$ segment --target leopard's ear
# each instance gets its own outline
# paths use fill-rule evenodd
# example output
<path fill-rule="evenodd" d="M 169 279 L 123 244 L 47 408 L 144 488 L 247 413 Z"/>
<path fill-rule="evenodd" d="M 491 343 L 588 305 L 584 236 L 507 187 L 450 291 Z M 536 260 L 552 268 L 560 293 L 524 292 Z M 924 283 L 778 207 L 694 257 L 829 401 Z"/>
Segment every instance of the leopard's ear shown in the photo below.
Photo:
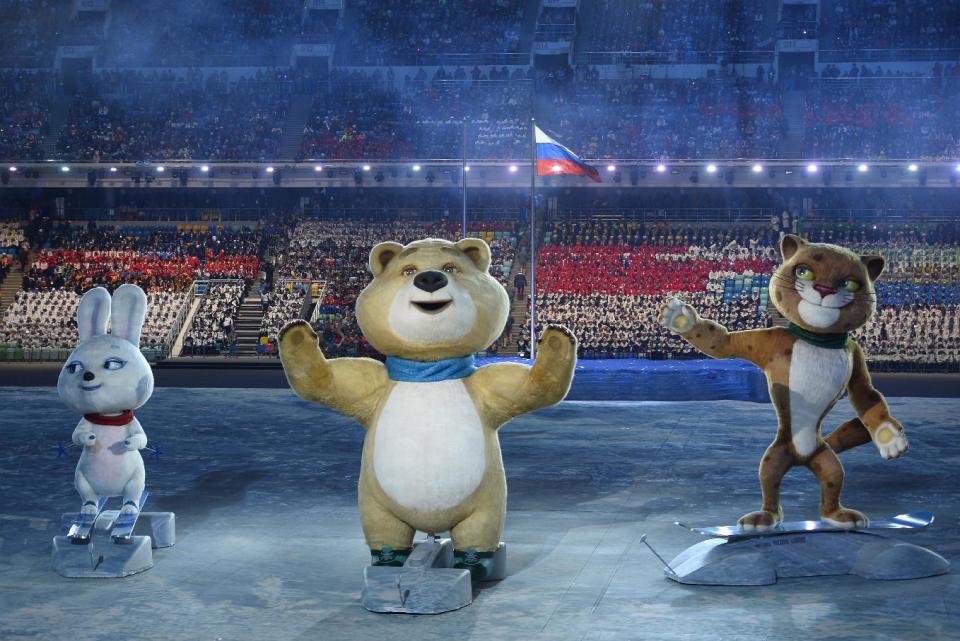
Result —
<path fill-rule="evenodd" d="M 876 281 L 883 271 L 885 264 L 884 257 L 877 255 L 861 255 L 860 258 L 861 262 L 865 265 L 869 277 L 871 281 Z"/>
<path fill-rule="evenodd" d="M 790 259 L 801 247 L 807 244 L 805 240 L 799 236 L 792 234 L 785 234 L 780 242 L 780 252 L 783 260 L 786 261 Z"/>

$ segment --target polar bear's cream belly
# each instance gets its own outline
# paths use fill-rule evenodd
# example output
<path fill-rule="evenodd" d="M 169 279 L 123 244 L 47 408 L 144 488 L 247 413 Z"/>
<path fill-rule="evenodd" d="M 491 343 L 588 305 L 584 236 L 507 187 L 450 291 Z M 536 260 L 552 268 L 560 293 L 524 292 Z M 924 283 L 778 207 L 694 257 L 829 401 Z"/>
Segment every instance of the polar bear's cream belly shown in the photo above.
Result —
<path fill-rule="evenodd" d="M 486 464 L 484 429 L 480 418 L 462 380 L 450 380 L 430 383 L 397 382 L 382 409 L 375 430 L 373 468 L 379 485 L 389 497 L 403 507 L 419 511 L 439 511 L 455 507 L 476 490 L 483 477 Z"/>

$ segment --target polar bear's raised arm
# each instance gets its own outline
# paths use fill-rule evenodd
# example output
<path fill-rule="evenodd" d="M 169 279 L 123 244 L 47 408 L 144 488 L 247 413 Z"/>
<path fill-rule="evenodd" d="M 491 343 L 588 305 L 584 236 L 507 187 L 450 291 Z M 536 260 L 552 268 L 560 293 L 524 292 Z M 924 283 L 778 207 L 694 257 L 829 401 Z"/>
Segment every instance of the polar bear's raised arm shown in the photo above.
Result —
<path fill-rule="evenodd" d="M 280 332 L 279 343 L 280 358 L 290 386 L 300 397 L 326 406 L 336 411 L 354 418 L 366 427 L 372 421 L 382 395 L 386 389 L 387 375 L 384 366 L 376 360 L 365 358 L 348 358 L 326 359 L 319 347 L 317 336 L 306 321 L 298 320 L 289 324 Z"/>
<path fill-rule="evenodd" d="M 576 362 L 577 344 L 575 337 L 564 327 L 551 325 L 546 328 L 541 337 L 534 366 L 528 366 L 518 363 L 505 363 L 483 366 L 470 379 L 471 392 L 478 398 L 491 423 L 497 428 L 516 416 L 558 403 L 566 396 L 572 381 Z"/>

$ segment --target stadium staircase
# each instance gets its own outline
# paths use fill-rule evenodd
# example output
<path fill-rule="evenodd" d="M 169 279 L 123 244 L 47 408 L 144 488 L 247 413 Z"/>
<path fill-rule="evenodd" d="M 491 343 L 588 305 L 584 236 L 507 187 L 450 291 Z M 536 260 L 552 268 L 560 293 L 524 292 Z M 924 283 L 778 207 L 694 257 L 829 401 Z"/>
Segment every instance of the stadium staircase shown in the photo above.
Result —
<path fill-rule="evenodd" d="M 262 281 L 259 276 L 247 292 L 239 308 L 234 323 L 234 330 L 236 334 L 238 356 L 256 356 L 263 314 L 260 303 L 259 292 Z"/>
<path fill-rule="evenodd" d="M 802 158 L 805 135 L 804 105 L 805 101 L 805 92 L 796 90 L 783 92 L 783 111 L 787 126 L 787 132 L 780 144 L 779 157 L 786 159 L 797 159 Z"/>
<path fill-rule="evenodd" d="M 517 341 L 520 335 L 520 331 L 525 321 L 526 311 L 526 296 L 521 300 L 517 300 L 516 295 L 516 289 L 513 284 L 515 276 L 523 266 L 520 262 L 515 260 L 513 263 L 510 274 L 508 275 L 506 288 L 511 300 L 511 308 L 510 315 L 513 320 L 513 326 L 508 345 L 505 349 L 500 351 L 501 355 L 508 355 L 512 356 L 517 354 Z"/>
<path fill-rule="evenodd" d="M 20 267 L 19 261 L 15 261 L 11 266 L 10 270 L 0 285 L 0 319 L 4 315 L 7 309 L 15 298 L 17 292 L 21 288 L 23 280 L 23 273 Z"/>
<path fill-rule="evenodd" d="M 293 161 L 299 157 L 301 148 L 304 128 L 311 111 L 314 94 L 294 94 L 291 99 L 278 151 L 279 159 Z"/>
<path fill-rule="evenodd" d="M 69 112 L 71 101 L 69 97 L 60 95 L 59 99 L 54 100 L 50 110 L 49 129 L 49 134 L 43 139 L 42 148 L 45 159 L 57 158 L 57 144 L 60 132 L 62 131 L 66 123 Z"/>

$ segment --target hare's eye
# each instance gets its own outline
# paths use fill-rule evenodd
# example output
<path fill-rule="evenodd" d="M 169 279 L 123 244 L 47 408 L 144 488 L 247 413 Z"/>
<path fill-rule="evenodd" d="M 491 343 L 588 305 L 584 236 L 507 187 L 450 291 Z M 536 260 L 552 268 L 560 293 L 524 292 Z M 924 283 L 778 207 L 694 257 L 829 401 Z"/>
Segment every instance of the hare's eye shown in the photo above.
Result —
<path fill-rule="evenodd" d="M 117 370 L 123 368 L 127 362 L 117 358 L 108 358 L 104 363 L 103 367 L 107 370 Z"/>
<path fill-rule="evenodd" d="M 83 371 L 84 367 L 79 361 L 74 361 L 67 365 L 66 370 L 71 374 L 75 374 L 79 372 Z"/>

